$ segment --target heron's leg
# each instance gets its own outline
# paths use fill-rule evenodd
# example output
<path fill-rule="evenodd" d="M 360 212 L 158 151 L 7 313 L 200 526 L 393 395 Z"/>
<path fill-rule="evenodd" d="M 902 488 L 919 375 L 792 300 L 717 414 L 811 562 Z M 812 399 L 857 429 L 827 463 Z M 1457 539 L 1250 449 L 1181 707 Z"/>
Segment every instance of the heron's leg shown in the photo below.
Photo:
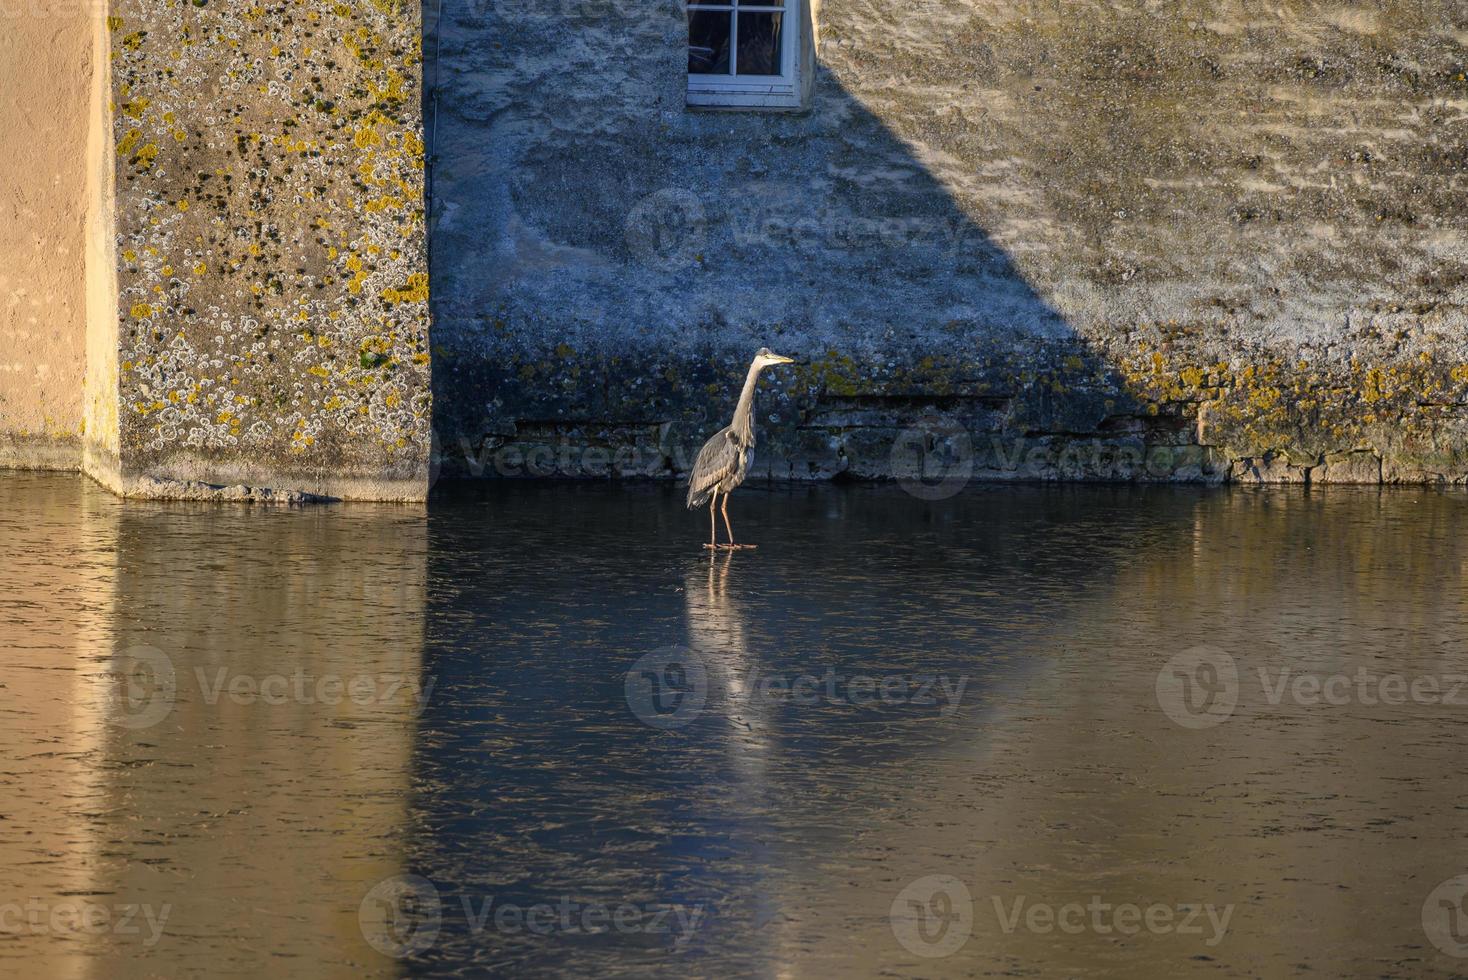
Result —
<path fill-rule="evenodd" d="M 725 493 L 721 510 L 729 539 L 729 545 L 731 549 L 739 547 L 735 543 L 727 512 L 727 502 L 730 494 Z"/>
<path fill-rule="evenodd" d="M 711 550 L 717 548 L 716 535 L 716 520 L 715 509 L 717 504 L 718 494 L 716 489 L 711 496 L 710 505 L 711 539 L 708 546 Z"/>

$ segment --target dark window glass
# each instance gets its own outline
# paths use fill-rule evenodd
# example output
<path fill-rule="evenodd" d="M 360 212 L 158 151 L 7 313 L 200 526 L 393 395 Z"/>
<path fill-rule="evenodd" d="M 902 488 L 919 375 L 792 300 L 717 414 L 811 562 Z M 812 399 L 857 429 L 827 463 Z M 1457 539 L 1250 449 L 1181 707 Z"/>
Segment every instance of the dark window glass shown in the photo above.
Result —
<path fill-rule="evenodd" d="M 691 11 L 687 13 L 689 34 L 688 70 L 690 74 L 729 74 L 731 29 L 733 13 L 725 11 Z"/>
<path fill-rule="evenodd" d="M 779 75 L 781 71 L 782 14 L 766 12 L 741 12 L 738 16 L 738 46 L 737 69 L 739 75 Z"/>

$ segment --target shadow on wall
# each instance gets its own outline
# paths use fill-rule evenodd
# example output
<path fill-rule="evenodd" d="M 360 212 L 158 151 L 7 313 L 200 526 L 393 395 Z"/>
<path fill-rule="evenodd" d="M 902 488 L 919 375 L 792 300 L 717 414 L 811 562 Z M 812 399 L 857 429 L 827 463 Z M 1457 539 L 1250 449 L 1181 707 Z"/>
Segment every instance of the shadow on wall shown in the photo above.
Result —
<path fill-rule="evenodd" d="M 1226 379 L 1218 341 L 1181 344 L 1202 366 L 1172 364 L 1168 341 L 1139 356 L 1126 333 L 1137 311 L 1113 296 L 1105 351 L 1080 333 L 1017 266 L 1014 248 L 1045 248 L 1056 262 L 1055 231 L 1009 221 L 1001 243 L 949 189 L 996 147 L 968 157 L 958 145 L 966 138 L 1002 143 L 1015 134 L 939 111 L 903 118 L 903 105 L 866 72 L 860 96 L 819 66 L 809 112 L 791 114 L 690 112 L 684 105 L 686 31 L 679 6 L 640 0 L 566 0 L 548 7 L 506 0 L 429 13 L 428 57 L 436 423 L 446 475 L 537 476 L 670 475 L 684 469 L 704 437 L 727 422 L 751 352 L 764 343 L 802 362 L 794 371 L 772 373 L 758 406 L 761 444 L 753 470 L 776 478 L 887 477 L 936 462 L 992 479 L 1220 480 L 1230 462 L 1209 447 L 1199 406 L 1229 391 L 1275 404 L 1289 399 L 1288 383 L 1253 373 Z M 1266 406 L 1254 413 L 1269 423 L 1228 442 L 1255 451 L 1294 441 L 1318 464 L 1331 449 L 1370 441 L 1345 436 L 1334 446 L 1302 438 L 1293 412 Z M 1336 475 L 1374 482 L 1383 475 L 1377 455 L 1335 460 Z M 1048 216 L 1019 199 L 984 203 L 985 212 Z M 1304 479 L 1310 471 L 1281 463 L 1277 477 Z M 995 195 L 1036 191 L 996 179 Z M 1090 254 L 1070 259 L 1075 273 L 1101 260 Z"/>

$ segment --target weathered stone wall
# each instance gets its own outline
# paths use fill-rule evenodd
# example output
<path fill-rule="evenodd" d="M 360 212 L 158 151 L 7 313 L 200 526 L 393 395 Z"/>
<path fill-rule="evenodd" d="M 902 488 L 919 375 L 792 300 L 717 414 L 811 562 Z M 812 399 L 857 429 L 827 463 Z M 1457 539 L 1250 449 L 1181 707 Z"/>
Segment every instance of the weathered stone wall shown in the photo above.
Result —
<path fill-rule="evenodd" d="M 106 24 L 110 51 L 110 147 L 115 271 L 116 375 L 98 381 L 116 404 L 116 455 L 101 447 L 88 457 L 88 471 L 122 492 L 156 495 L 191 483 L 242 484 L 348 497 L 419 500 L 427 493 L 431 408 L 421 126 L 421 25 L 418 8 L 401 0 L 253 2 L 242 0 L 112 0 Z"/>
<path fill-rule="evenodd" d="M 848 0 L 815 8 L 820 68 L 810 111 L 795 115 L 690 112 L 683 105 L 686 38 L 680 4 L 670 0 L 444 3 L 429 66 L 437 423 L 447 472 L 526 472 L 527 453 L 540 444 L 539 472 L 597 472 L 614 453 L 620 469 L 667 473 L 728 415 L 749 354 L 763 343 L 802 360 L 800 368 L 774 373 L 761 399 L 759 471 L 781 476 L 891 475 L 914 444 L 930 439 L 986 477 L 1360 481 L 1468 479 L 1468 281 L 1462 270 L 1468 243 L 1468 6 L 1421 1 L 1345 4 L 1216 0 L 1069 2 Z"/>
<path fill-rule="evenodd" d="M 83 403 L 85 297 L 83 288 L 86 161 L 78 148 L 86 146 L 92 63 L 91 39 L 84 5 L 53 0 L 0 0 L 0 225 L 5 231 L 0 237 L 0 465 L 72 469 L 80 465 Z"/>

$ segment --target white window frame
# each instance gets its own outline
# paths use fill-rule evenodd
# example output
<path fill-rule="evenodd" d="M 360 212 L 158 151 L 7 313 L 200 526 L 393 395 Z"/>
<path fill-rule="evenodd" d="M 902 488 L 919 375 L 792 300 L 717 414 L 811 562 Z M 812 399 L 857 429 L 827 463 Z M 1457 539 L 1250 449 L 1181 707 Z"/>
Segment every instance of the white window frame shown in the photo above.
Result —
<path fill-rule="evenodd" d="M 780 12 L 782 28 L 781 74 L 773 76 L 688 74 L 687 103 L 691 107 L 789 110 L 803 108 L 808 89 L 805 81 L 811 56 L 808 50 L 805 10 L 806 0 L 743 0 L 748 5 L 767 12 Z M 732 0 L 720 0 L 714 3 L 684 4 L 687 11 L 729 12 L 737 9 Z M 737 73 L 737 33 L 731 37 L 730 65 Z"/>

